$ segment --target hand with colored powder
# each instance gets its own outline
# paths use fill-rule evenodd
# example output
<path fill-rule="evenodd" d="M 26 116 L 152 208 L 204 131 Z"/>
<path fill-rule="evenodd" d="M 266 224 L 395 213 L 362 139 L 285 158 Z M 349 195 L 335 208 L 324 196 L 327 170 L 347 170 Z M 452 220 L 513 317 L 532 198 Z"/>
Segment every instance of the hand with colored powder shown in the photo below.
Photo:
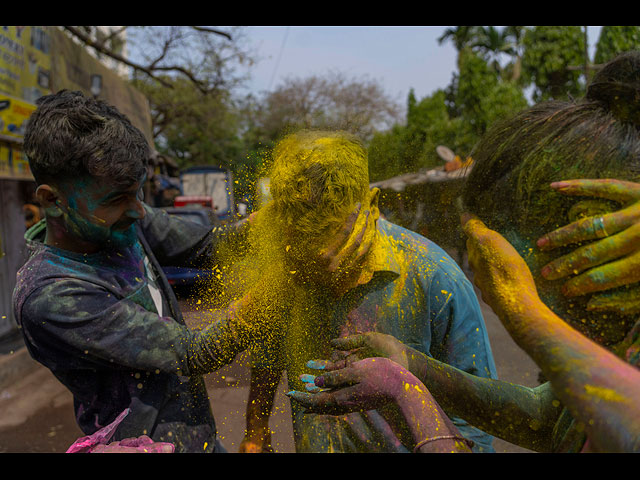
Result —
<path fill-rule="evenodd" d="M 379 357 L 366 359 L 341 367 L 337 367 L 329 362 L 322 363 L 323 371 L 320 376 L 302 375 L 301 380 L 307 383 L 306 388 L 308 392 L 293 391 L 286 393 L 291 399 L 300 403 L 311 413 L 339 415 L 376 409 L 387 420 L 401 440 L 415 452 L 470 452 L 469 442 L 463 438 L 435 401 L 425 386 L 409 371 L 391 360 Z M 315 361 L 308 364 L 311 369 L 319 364 Z"/>
<path fill-rule="evenodd" d="M 464 214 L 461 219 L 464 231 L 467 236 L 467 247 L 469 264 L 474 272 L 474 282 L 480 290 L 483 301 L 489 305 L 498 316 L 512 334 L 512 329 L 526 329 L 526 324 L 520 321 L 523 317 L 518 314 L 527 310 L 545 308 L 544 304 L 538 295 L 534 280 L 527 264 L 510 243 L 497 232 L 487 228 L 485 224 L 475 216 L 468 214 Z"/>
<path fill-rule="evenodd" d="M 343 227 L 335 236 L 331 244 L 323 250 L 317 262 L 321 271 L 327 272 L 331 282 L 331 286 L 339 295 L 355 285 L 362 274 L 363 266 L 375 238 L 376 216 L 372 215 L 370 205 L 365 206 L 358 204 L 356 208 L 348 217 Z"/>
<path fill-rule="evenodd" d="M 411 370 L 411 359 L 418 352 L 405 345 L 392 335 L 385 334 L 377 332 L 366 332 L 333 339 L 329 342 L 334 349 L 330 360 L 314 360 L 312 364 L 317 368 L 335 369 L 339 368 L 343 368 L 354 362 L 368 358 L 377 357 L 382 357 L 390 359 L 404 368 Z"/>
<path fill-rule="evenodd" d="M 155 442 L 147 436 L 144 435 L 136 438 L 130 438 L 106 444 L 99 444 L 91 448 L 90 453 L 173 453 L 175 448 L 173 444 L 164 442 Z"/>
<path fill-rule="evenodd" d="M 537 245 L 542 250 L 549 250 L 563 246 L 584 242 L 591 242 L 551 262 L 542 269 L 541 273 L 547 280 L 554 280 L 575 275 L 564 284 L 564 291 L 566 296 L 577 296 L 595 292 L 604 292 L 592 296 L 587 305 L 587 310 L 598 311 L 613 311 L 623 314 L 636 314 L 640 312 L 640 286 L 632 284 L 640 281 L 640 183 L 609 179 L 581 180 L 558 181 L 550 186 L 563 195 L 595 197 L 616 202 L 622 205 L 621 209 L 612 213 L 583 218 L 547 234 L 538 240 Z M 625 285 L 628 288 L 605 292 Z"/>
<path fill-rule="evenodd" d="M 532 358 L 550 381 L 560 402 L 568 407 L 575 419 L 585 425 L 591 451 L 626 452 L 639 451 L 638 436 L 640 425 L 636 400 L 640 394 L 639 370 L 578 332 L 560 318 L 538 298 L 531 274 L 524 261 L 510 244 L 498 233 L 489 229 L 477 218 L 467 215 L 463 219 L 463 228 L 468 237 L 469 263 L 475 272 L 474 281 L 482 291 L 482 298 L 490 305 L 518 345 Z"/>

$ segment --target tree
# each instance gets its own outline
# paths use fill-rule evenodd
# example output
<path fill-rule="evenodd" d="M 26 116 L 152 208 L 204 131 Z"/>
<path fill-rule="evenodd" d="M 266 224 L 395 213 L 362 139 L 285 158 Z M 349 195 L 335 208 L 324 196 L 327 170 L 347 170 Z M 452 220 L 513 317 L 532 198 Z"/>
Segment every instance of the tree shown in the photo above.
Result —
<path fill-rule="evenodd" d="M 451 40 L 458 51 L 476 42 L 479 32 L 480 27 L 476 26 L 458 26 L 447 28 L 445 31 L 438 39 L 439 44 L 443 43 L 447 40 Z"/>
<path fill-rule="evenodd" d="M 237 134 L 238 119 L 228 91 L 221 90 L 204 94 L 185 78 L 167 78 L 160 84 L 150 80 L 133 82 L 137 88 L 143 92 L 149 100 L 152 116 L 154 137 L 158 151 L 165 153 L 176 159 L 181 167 L 197 164 L 209 164 L 230 167 L 238 155 Z M 165 88 L 164 83 L 169 83 L 172 88 Z"/>
<path fill-rule="evenodd" d="M 526 26 L 506 26 L 500 33 L 500 41 L 489 45 L 495 45 L 494 55 L 499 58 L 506 57 L 506 64 L 500 64 L 499 71 L 503 80 L 514 82 L 520 84 L 522 70 L 523 40 L 526 30 Z"/>
<path fill-rule="evenodd" d="M 242 34 L 240 29 L 231 29 L 223 30 L 211 27 L 193 26 L 131 26 L 109 27 L 83 26 L 63 26 L 62 28 L 71 36 L 96 52 L 98 56 L 110 58 L 117 62 L 132 68 L 136 77 L 152 79 L 169 88 L 174 88 L 170 79 L 176 76 L 186 78 L 199 90 L 205 94 L 223 88 L 229 88 L 238 80 L 232 67 L 239 63 L 251 64 L 253 60 L 242 46 Z M 123 48 L 125 35 L 127 47 L 134 55 L 125 55 Z"/>
<path fill-rule="evenodd" d="M 484 134 L 488 127 L 498 119 L 503 118 L 520 110 L 527 106 L 526 99 L 516 83 L 503 81 L 494 68 L 490 67 L 482 57 L 470 49 L 466 49 L 460 52 L 458 63 L 459 69 L 457 88 L 454 98 L 456 106 L 465 122 L 464 123 L 469 125 L 477 138 Z"/>
<path fill-rule="evenodd" d="M 501 55 L 506 53 L 508 46 L 505 34 L 506 30 L 500 30 L 494 26 L 483 26 L 477 28 L 476 37 L 470 44 L 471 49 L 476 52 L 481 53 L 483 57 L 497 72 L 501 72 L 500 59 Z"/>
<path fill-rule="evenodd" d="M 596 46 L 596 50 L 594 60 L 595 64 L 603 64 L 612 59 L 621 52 L 640 49 L 640 26 L 603 26 Z"/>
<path fill-rule="evenodd" d="M 252 127 L 258 129 L 262 134 L 262 142 L 277 140 L 281 135 L 293 129 L 306 128 L 323 128 L 347 130 L 359 136 L 365 141 L 371 138 L 375 131 L 386 128 L 399 119 L 399 108 L 396 102 L 389 97 L 377 82 L 366 78 L 349 78 L 338 72 L 329 72 L 323 76 L 313 75 L 305 78 L 289 77 L 271 92 L 258 101 L 256 113 Z"/>
<path fill-rule="evenodd" d="M 524 52 L 522 60 L 523 75 L 528 83 L 533 85 L 533 99 L 537 102 L 550 99 L 565 99 L 569 97 L 577 98 L 584 93 L 584 80 L 580 82 L 583 69 L 579 67 L 585 64 L 585 41 L 582 29 L 578 26 L 536 26 L 526 30 L 523 40 Z"/>
<path fill-rule="evenodd" d="M 472 45 L 468 45 L 460 50 L 458 57 L 458 72 L 454 75 L 451 85 L 445 90 L 438 90 L 418 102 L 412 89 L 407 100 L 407 120 L 405 125 L 397 125 L 389 131 L 376 134 L 373 138 L 369 149 L 370 177 L 375 181 L 425 168 L 432 168 L 443 163 L 436 153 L 437 145 L 446 145 L 463 157 L 470 154 L 475 143 L 491 124 L 497 120 L 513 114 L 527 106 L 527 101 L 518 83 L 504 80 L 479 52 L 475 52 Z"/>
<path fill-rule="evenodd" d="M 240 126 L 239 113 L 233 99 L 233 90 L 245 80 L 245 74 L 238 73 L 238 66 L 254 63 L 252 56 L 244 45 L 244 34 L 241 28 L 222 29 L 194 26 L 152 26 L 84 27 L 64 26 L 63 30 L 95 51 L 98 56 L 112 59 L 133 69 L 132 82 L 149 100 L 155 149 L 176 159 L 180 168 L 204 163 L 229 168 L 235 173 L 243 171 L 246 162 L 239 130 Z M 125 34 L 127 47 L 131 55 L 124 50 Z"/>
<path fill-rule="evenodd" d="M 470 132 L 468 125 L 464 124 L 460 118 L 452 118 L 449 114 L 445 100 L 446 96 L 444 90 L 437 90 L 431 95 L 424 98 L 417 103 L 412 90 L 409 95 L 407 121 L 406 125 L 396 125 L 388 131 L 376 133 L 369 144 L 369 165 L 371 181 L 377 181 L 426 168 L 432 168 L 442 164 L 442 160 L 437 156 L 436 147 L 441 144 L 448 145 L 456 148 L 461 145 L 470 148 L 469 136 Z"/>
<path fill-rule="evenodd" d="M 364 78 L 347 78 L 344 74 L 337 72 L 330 72 L 321 76 L 315 75 L 304 78 L 294 77 L 287 78 L 272 91 L 258 96 L 250 95 L 236 102 L 240 121 L 239 131 L 244 147 L 244 155 L 239 161 L 242 165 L 242 179 L 246 193 L 250 192 L 257 179 L 265 174 L 270 163 L 270 154 L 274 145 L 284 135 L 301 128 L 340 129 L 354 133 L 367 142 L 380 130 L 388 129 L 399 120 L 399 105 L 385 93 L 382 87 L 375 81 Z"/>

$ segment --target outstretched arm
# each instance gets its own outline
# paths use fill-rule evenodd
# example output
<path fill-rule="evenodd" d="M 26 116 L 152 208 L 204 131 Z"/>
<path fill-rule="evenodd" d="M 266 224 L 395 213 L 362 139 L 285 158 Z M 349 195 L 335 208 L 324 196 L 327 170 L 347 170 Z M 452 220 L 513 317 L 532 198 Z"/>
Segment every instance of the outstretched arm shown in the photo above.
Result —
<path fill-rule="evenodd" d="M 568 407 L 575 419 L 582 423 L 588 435 L 591 449 L 597 451 L 623 452 L 640 451 L 640 407 L 636 401 L 640 396 L 640 371 L 573 329 L 555 314 L 540 300 L 531 274 L 525 262 L 505 239 L 475 218 L 467 218 L 464 227 L 468 240 L 469 261 L 475 272 L 475 281 L 482 291 L 483 298 L 493 309 L 518 345 L 528 353 L 550 381 L 559 400 Z"/>
<path fill-rule="evenodd" d="M 324 372 L 311 381 L 309 390 L 319 393 L 291 392 L 287 393 L 291 398 L 305 406 L 308 412 L 338 415 L 375 409 L 381 413 L 403 441 L 407 445 L 415 452 L 462 453 L 471 451 L 469 442 L 463 438 L 435 401 L 423 384 L 406 369 L 386 358 L 368 358 L 338 369 Z"/>
<path fill-rule="evenodd" d="M 316 367 L 336 368 L 363 358 L 374 357 L 386 357 L 401 365 L 423 382 L 438 403 L 448 415 L 462 418 L 472 425 L 490 434 L 534 451 L 550 451 L 552 443 L 552 428 L 561 410 L 548 384 L 533 389 L 494 379 L 475 376 L 439 361 L 405 345 L 392 336 L 379 333 L 366 333 L 332 340 L 333 346 L 343 352 L 348 352 L 348 356 L 334 362 L 324 361 L 314 361 Z"/>

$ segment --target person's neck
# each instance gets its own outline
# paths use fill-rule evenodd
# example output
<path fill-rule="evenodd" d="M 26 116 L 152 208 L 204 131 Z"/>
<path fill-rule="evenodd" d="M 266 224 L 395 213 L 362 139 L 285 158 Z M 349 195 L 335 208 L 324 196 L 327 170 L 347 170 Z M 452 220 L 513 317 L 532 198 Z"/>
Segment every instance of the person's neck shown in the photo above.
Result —
<path fill-rule="evenodd" d="M 94 244 L 78 238 L 69 233 L 65 225 L 56 219 L 46 216 L 46 233 L 44 243 L 49 246 L 79 254 L 93 254 L 100 250 L 100 247 Z"/>

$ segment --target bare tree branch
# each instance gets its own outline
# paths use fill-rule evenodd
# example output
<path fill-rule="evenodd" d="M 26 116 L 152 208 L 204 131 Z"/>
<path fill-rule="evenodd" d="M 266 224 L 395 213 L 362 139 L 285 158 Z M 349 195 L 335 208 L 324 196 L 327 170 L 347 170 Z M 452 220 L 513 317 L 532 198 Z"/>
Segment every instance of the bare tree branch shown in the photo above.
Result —
<path fill-rule="evenodd" d="M 89 35 L 72 26 L 63 26 L 63 28 L 85 44 L 110 57 L 117 61 L 121 62 L 139 71 L 141 71 L 153 78 L 165 86 L 172 87 L 171 84 L 160 78 L 155 75 L 152 70 L 130 61 L 120 55 L 113 52 L 104 46 L 99 42 L 94 41 Z"/>
<path fill-rule="evenodd" d="M 160 76 L 158 72 L 177 72 L 188 78 L 202 94 L 207 94 L 214 90 L 221 83 L 217 81 L 212 86 L 208 86 L 206 82 L 198 78 L 195 72 L 183 66 L 177 64 L 169 65 L 159 65 L 168 55 L 175 42 L 181 38 L 180 33 L 176 36 L 172 33 L 170 37 L 166 39 L 159 55 L 147 66 L 127 59 L 107 46 L 109 40 L 114 38 L 128 27 L 123 27 L 112 32 L 105 38 L 97 39 L 92 36 L 93 27 L 87 26 L 78 27 L 72 26 L 61 27 L 77 39 L 98 52 L 149 76 L 164 86 L 173 88 L 170 82 Z M 220 35 L 232 41 L 232 36 L 225 32 L 212 28 L 196 26 L 190 26 L 193 30 L 204 33 Z"/>
<path fill-rule="evenodd" d="M 152 61 L 148 68 L 153 69 L 155 69 L 157 64 L 164 59 L 170 48 L 171 42 L 168 38 L 164 43 L 162 50 L 160 54 L 156 59 Z"/>
<path fill-rule="evenodd" d="M 232 40 L 232 36 L 226 32 L 220 31 L 220 30 L 197 26 L 192 26 L 191 28 L 195 29 L 194 30 L 203 32 L 212 33 L 219 35 L 224 36 L 230 40 Z"/>
<path fill-rule="evenodd" d="M 212 89 L 207 89 L 205 84 L 196 78 L 194 74 L 189 70 L 177 65 L 171 66 L 158 66 L 154 67 L 154 70 L 163 71 L 176 71 L 181 73 L 191 80 L 198 88 L 202 93 L 207 93 Z"/>
<path fill-rule="evenodd" d="M 114 30 L 110 30 L 110 34 L 106 37 L 104 38 L 103 43 L 108 45 L 110 41 L 111 42 L 122 33 L 127 30 L 130 26 L 122 26 L 121 28 Z"/>

